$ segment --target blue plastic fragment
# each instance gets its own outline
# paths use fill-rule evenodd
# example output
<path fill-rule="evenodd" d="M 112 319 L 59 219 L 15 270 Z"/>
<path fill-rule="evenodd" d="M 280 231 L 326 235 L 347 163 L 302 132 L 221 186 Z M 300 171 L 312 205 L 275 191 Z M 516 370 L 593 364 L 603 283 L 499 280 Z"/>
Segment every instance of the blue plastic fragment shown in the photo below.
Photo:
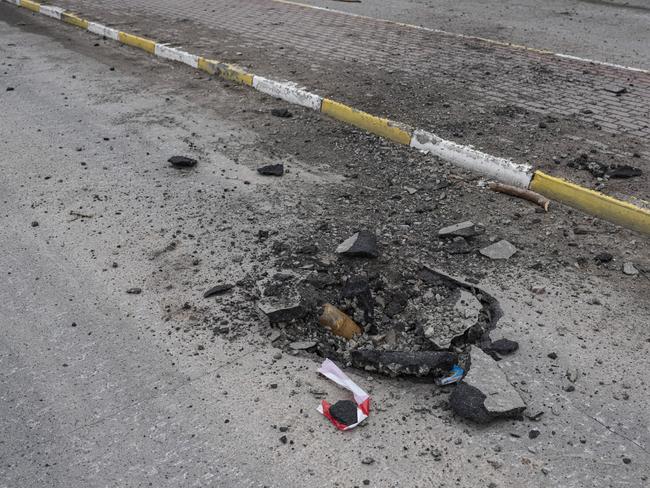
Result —
<path fill-rule="evenodd" d="M 452 368 L 448 377 L 442 378 L 437 381 L 437 385 L 446 385 L 456 383 L 460 381 L 464 377 L 465 372 L 461 366 L 455 364 Z"/>

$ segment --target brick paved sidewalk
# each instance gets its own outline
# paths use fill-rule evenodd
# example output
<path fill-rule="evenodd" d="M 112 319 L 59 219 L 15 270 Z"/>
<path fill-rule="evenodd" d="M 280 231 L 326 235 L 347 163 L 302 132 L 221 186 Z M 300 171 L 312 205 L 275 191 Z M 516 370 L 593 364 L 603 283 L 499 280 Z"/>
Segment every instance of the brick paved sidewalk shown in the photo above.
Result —
<path fill-rule="evenodd" d="M 644 138 L 650 137 L 650 75 L 541 54 L 379 21 L 266 0 L 195 0 L 191 2 L 176 0 L 67 0 L 59 3 L 86 13 L 91 8 L 124 13 L 152 14 L 173 22 L 189 20 L 210 28 L 233 32 L 266 47 L 292 46 L 313 62 L 351 61 L 389 71 L 401 71 L 422 79 L 459 85 L 469 92 L 468 97 L 483 105 L 498 103 L 515 105 L 533 111 L 564 116 L 573 115 L 586 122 L 597 124 L 606 131 Z M 627 93 L 619 96 L 606 90 L 626 88 Z"/>

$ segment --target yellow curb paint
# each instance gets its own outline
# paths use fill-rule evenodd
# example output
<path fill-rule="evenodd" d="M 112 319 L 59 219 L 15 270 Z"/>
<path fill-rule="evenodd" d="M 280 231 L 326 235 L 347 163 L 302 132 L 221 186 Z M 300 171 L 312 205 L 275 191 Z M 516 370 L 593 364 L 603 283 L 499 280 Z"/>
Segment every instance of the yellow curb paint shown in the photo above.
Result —
<path fill-rule="evenodd" d="M 119 41 L 127 45 L 141 49 L 151 54 L 155 54 L 155 48 L 156 44 L 154 41 L 124 32 L 120 31 L 118 34 Z"/>
<path fill-rule="evenodd" d="M 198 69 L 205 72 L 209 74 L 214 74 L 216 69 L 216 64 L 218 64 L 216 61 L 210 60 L 203 57 L 199 57 L 198 62 Z"/>
<path fill-rule="evenodd" d="M 553 200 L 583 211 L 587 213 L 630 229 L 650 235 L 650 211 L 641 208 L 631 204 L 569 182 L 565 180 L 548 175 L 540 171 L 535 171 L 530 185 L 530 189 Z"/>
<path fill-rule="evenodd" d="M 79 27 L 83 29 L 87 29 L 89 23 L 88 21 L 77 16 L 71 13 L 63 12 L 60 19 L 69 24 Z"/>
<path fill-rule="evenodd" d="M 249 86 L 253 86 L 253 77 L 254 75 L 247 72 L 242 68 L 238 66 L 220 62 L 201 57 L 198 59 L 198 69 L 199 69 L 210 74 L 215 74 L 225 79 Z"/>
<path fill-rule="evenodd" d="M 360 111 L 343 104 L 330 99 L 324 98 L 322 102 L 321 112 L 337 120 L 342 121 L 398 143 L 405 145 L 410 145 L 412 131 L 401 124 Z"/>
<path fill-rule="evenodd" d="M 39 3 L 28 0 L 21 0 L 19 5 L 29 10 L 36 12 L 40 12 L 40 5 Z"/>

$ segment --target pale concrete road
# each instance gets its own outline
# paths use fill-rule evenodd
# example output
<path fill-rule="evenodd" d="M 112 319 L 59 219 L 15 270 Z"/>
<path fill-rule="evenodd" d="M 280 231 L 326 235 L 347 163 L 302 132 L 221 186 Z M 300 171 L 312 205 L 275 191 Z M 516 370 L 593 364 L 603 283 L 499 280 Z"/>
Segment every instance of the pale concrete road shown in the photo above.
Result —
<path fill-rule="evenodd" d="M 299 2 L 384 19 L 463 34 L 484 37 L 587 58 L 646 69 L 650 69 L 650 59 L 648 51 L 648 32 L 650 24 L 650 2 L 646 0 L 422 0 L 401 0 L 381 1 L 363 0 L 359 3 L 329 0 L 299 0 Z"/>
<path fill-rule="evenodd" d="M 315 373 L 321 358 L 306 354 L 282 354 L 267 341 L 268 326 L 243 311 L 247 296 L 243 291 L 206 301 L 201 292 L 218 282 L 240 280 L 247 272 L 267 272 L 270 248 L 256 239 L 259 229 L 286 240 L 305 221 L 315 230 L 328 207 L 344 197 L 325 199 L 342 183 L 348 157 L 317 165 L 296 149 L 289 154 L 281 145 L 293 140 L 319 154 L 328 153 L 327 141 L 348 141 L 361 148 L 371 138 L 355 132 L 342 133 L 339 125 L 298 109 L 293 116 L 300 130 L 283 128 L 288 122 L 267 115 L 275 102 L 250 91 L 215 81 L 186 68 L 164 62 L 0 4 L 0 144 L 1 156 L 0 201 L 0 487 L 241 487 L 590 486 L 643 487 L 650 476 L 648 389 L 649 355 L 647 278 L 621 276 L 619 259 L 644 260 L 640 237 L 596 224 L 594 234 L 579 236 L 578 247 L 584 254 L 605 246 L 617 255 L 611 266 L 577 271 L 572 264 L 557 266 L 558 252 L 547 261 L 550 272 L 538 274 L 522 266 L 528 256 L 558 245 L 524 237 L 534 230 L 524 222 L 540 215 L 518 201 L 486 199 L 481 205 L 455 197 L 455 210 L 498 225 L 490 213 L 519 214 L 503 226 L 514 240 L 522 242 L 522 260 L 486 269 L 481 284 L 501 300 L 506 315 L 498 332 L 521 342 L 521 351 L 500 362 L 538 419 L 476 426 L 454 417 L 446 407 L 446 393 L 424 381 L 391 380 L 350 372 L 373 396 L 373 411 L 363 428 L 341 435 L 315 411 L 322 393 L 336 401 L 343 394 Z M 263 179 L 254 171 L 260 162 L 289 161 L 290 172 L 281 179 Z M 201 159 L 195 170 L 184 172 L 168 167 L 167 157 L 184 153 Z M 558 207 L 548 218 L 568 224 L 575 216 Z M 348 180 L 344 192 L 358 192 L 367 180 Z M 576 371 L 575 392 L 567 392 L 566 370 Z M 531 280 L 548 290 L 544 297 L 529 294 Z M 478 190 L 473 182 L 464 187 L 469 199 Z M 302 135 L 313 126 L 321 139 Z M 125 293 L 133 287 L 143 288 L 140 294 Z M 533 428 L 541 432 L 534 440 L 528 436 Z M 375 219 L 376 205 L 366 209 Z"/>

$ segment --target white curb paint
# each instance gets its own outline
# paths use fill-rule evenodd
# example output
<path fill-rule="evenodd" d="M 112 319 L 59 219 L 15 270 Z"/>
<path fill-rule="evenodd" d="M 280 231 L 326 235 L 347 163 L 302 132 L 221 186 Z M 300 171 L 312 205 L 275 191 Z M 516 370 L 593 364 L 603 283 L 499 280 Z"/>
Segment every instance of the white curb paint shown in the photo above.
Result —
<path fill-rule="evenodd" d="M 61 20 L 61 14 L 65 11 L 62 8 L 53 6 L 45 5 L 41 5 L 40 8 L 40 13 L 58 20 Z"/>
<path fill-rule="evenodd" d="M 176 49 L 162 44 L 156 43 L 155 50 L 155 55 L 163 58 L 180 62 L 188 65 L 194 68 L 198 68 L 198 63 L 199 57 L 191 54 L 187 52 Z"/>
<path fill-rule="evenodd" d="M 320 111 L 322 102 L 322 97 L 297 87 L 295 83 L 289 82 L 279 82 L 255 75 L 253 78 L 253 86 L 256 90 L 286 101 L 290 103 L 295 104 L 318 111 Z"/>
<path fill-rule="evenodd" d="M 93 22 L 89 22 L 87 30 L 98 35 L 106 37 L 115 40 L 119 40 L 119 31 L 115 29 Z"/>
<path fill-rule="evenodd" d="M 507 159 L 495 157 L 477 150 L 469 146 L 465 146 L 443 139 L 436 135 L 422 130 L 415 130 L 411 142 L 411 147 L 436 156 L 455 165 L 471 171 L 481 173 L 503 183 L 528 189 L 532 176 L 532 169 L 529 165 L 515 163 Z"/>

